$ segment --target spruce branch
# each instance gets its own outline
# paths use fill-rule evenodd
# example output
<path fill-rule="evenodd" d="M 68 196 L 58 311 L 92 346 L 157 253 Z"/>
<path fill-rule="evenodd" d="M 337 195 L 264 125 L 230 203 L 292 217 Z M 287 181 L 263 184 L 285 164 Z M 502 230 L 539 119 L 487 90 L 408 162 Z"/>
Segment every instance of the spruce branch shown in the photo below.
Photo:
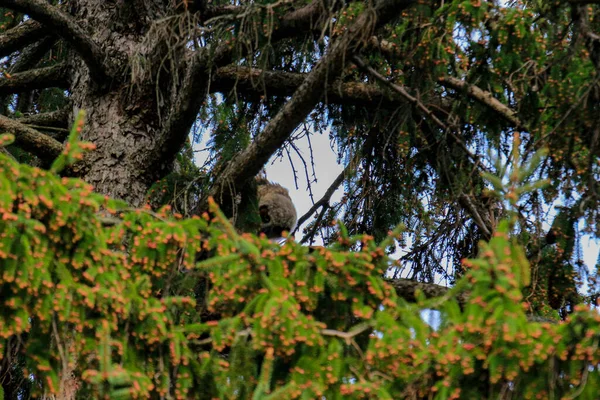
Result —
<path fill-rule="evenodd" d="M 514 127 L 519 130 L 528 131 L 528 129 L 518 117 L 516 112 L 495 98 L 493 94 L 475 85 L 454 77 L 448 76 L 443 76 L 438 79 L 438 83 L 442 86 L 466 93 L 468 96 L 497 113 Z M 369 40 L 369 47 L 380 51 L 388 57 L 395 55 L 397 51 L 393 44 L 385 40 L 381 40 L 373 35 Z"/>
<path fill-rule="evenodd" d="M 28 20 L 13 28 L 9 29 L 0 35 L 0 58 L 7 56 L 14 52 L 23 48 L 37 41 L 49 33 L 48 31 L 43 25 L 36 21 Z"/>
<path fill-rule="evenodd" d="M 5 133 L 12 133 L 15 137 L 15 144 L 38 157 L 46 164 L 48 165 L 58 157 L 64 148 L 61 143 L 54 139 L 13 119 L 0 115 L 0 132 Z"/>
<path fill-rule="evenodd" d="M 449 76 L 444 76 L 437 81 L 442 85 L 459 91 L 463 91 L 470 97 L 494 111 L 507 121 L 514 127 L 519 130 L 528 131 L 527 129 L 517 116 L 517 113 L 494 97 L 491 93 L 482 89 L 477 86 L 457 78 Z"/>
<path fill-rule="evenodd" d="M 74 49 L 82 58 L 90 70 L 91 76 L 94 81 L 99 84 L 105 83 L 113 74 L 112 68 L 108 65 L 108 56 L 97 43 L 94 42 L 74 20 L 71 16 L 65 13 L 58 8 L 49 4 L 43 0 L 3 0 L 3 6 L 7 7 L 26 14 L 44 25 L 60 36 L 67 42 L 72 45 Z"/>
<path fill-rule="evenodd" d="M 53 87 L 67 88 L 69 83 L 68 80 L 68 70 L 66 64 L 61 63 L 53 66 L 39 68 L 13 74 L 6 75 L 0 79 L 0 94 L 4 94 L 17 93 L 23 91 Z"/>
<path fill-rule="evenodd" d="M 317 63 L 290 99 L 269 122 L 262 133 L 243 151 L 233 158 L 216 180 L 210 192 L 211 196 L 220 200 L 229 186 L 240 187 L 245 182 L 257 174 L 272 155 L 290 136 L 294 130 L 306 117 L 323 95 L 323 88 L 327 86 L 328 82 L 335 81 L 341 74 L 348 58 L 365 46 L 366 40 L 374 29 L 393 18 L 415 2 L 408 0 L 380 0 L 374 8 L 361 13 L 340 37 L 336 38 L 329 50 Z"/>
<path fill-rule="evenodd" d="M 392 83 L 374 69 L 366 64 L 360 57 L 354 55 L 353 61 L 361 68 L 373 76 L 379 81 L 387 86 L 399 94 L 416 107 L 423 116 L 431 120 L 442 130 L 448 134 L 475 163 L 479 168 L 487 172 L 487 168 L 479 162 L 479 156 L 471 152 L 463 141 L 453 132 L 451 128 L 437 117 L 433 111 L 432 111 L 417 98 L 411 95 L 405 87 Z"/>
<path fill-rule="evenodd" d="M 194 54 L 184 72 L 181 87 L 178 93 L 174 93 L 173 106 L 167 118 L 167 122 L 163 131 L 158 139 L 157 151 L 149 156 L 149 163 L 167 163 L 171 162 L 187 138 L 190 129 L 204 101 L 210 85 L 214 69 L 232 63 L 235 47 L 228 44 L 222 44 L 213 50 L 205 48 Z M 296 36 L 313 27 L 314 22 L 322 11 L 320 0 L 316 0 L 308 5 L 285 15 L 280 19 L 271 33 L 271 43 L 290 37 Z"/>
<path fill-rule="evenodd" d="M 67 107 L 56 111 L 45 113 L 34 114 L 23 117 L 18 119 L 18 122 L 28 125 L 37 125 L 47 127 L 61 128 L 64 129 L 68 128 L 69 117 L 71 110 Z"/>
<path fill-rule="evenodd" d="M 247 94 L 252 94 L 257 96 L 266 95 L 291 96 L 306 78 L 306 74 L 277 71 L 267 71 L 260 69 L 230 65 L 217 69 L 210 87 L 211 92 L 227 93 L 233 90 L 242 91 Z M 329 104 L 353 104 L 371 108 L 381 107 L 394 108 L 407 105 L 406 99 L 372 85 L 360 82 L 338 82 L 331 83 L 327 88 L 326 99 Z"/>

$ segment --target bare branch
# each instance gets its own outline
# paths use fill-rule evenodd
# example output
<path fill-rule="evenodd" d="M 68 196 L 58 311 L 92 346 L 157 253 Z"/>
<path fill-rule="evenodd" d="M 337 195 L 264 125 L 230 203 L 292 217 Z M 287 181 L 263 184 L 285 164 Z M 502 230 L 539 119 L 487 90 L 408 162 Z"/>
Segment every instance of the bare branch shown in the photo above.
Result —
<path fill-rule="evenodd" d="M 232 66 L 228 66 L 217 69 L 209 91 L 226 93 L 234 89 L 241 90 L 245 93 L 259 96 L 264 94 L 286 96 L 291 96 L 306 78 L 306 74 L 284 72 L 280 71 L 265 71 L 260 69 Z M 406 100 L 387 91 L 382 90 L 376 86 L 358 82 L 335 82 L 328 86 L 326 98 L 328 103 L 339 104 L 354 104 L 369 107 L 380 107 L 393 108 L 406 105 Z"/>
<path fill-rule="evenodd" d="M 332 336 L 340 338 L 345 340 L 349 344 L 355 336 L 356 336 L 373 328 L 369 323 L 363 323 L 354 327 L 350 331 L 346 332 L 330 329 L 322 329 L 321 334 L 325 336 Z"/>
<path fill-rule="evenodd" d="M 439 79 L 438 81 L 441 85 L 466 92 L 471 97 L 477 101 L 493 110 L 519 130 L 528 131 L 528 130 L 517 116 L 516 112 L 498 100 L 489 92 L 467 82 L 450 76 L 446 76 Z"/>
<path fill-rule="evenodd" d="M 94 81 L 100 84 L 107 82 L 109 78 L 112 74 L 112 70 L 107 62 L 108 56 L 84 31 L 70 16 L 43 0 L 2 0 L 3 6 L 22 12 L 26 14 L 50 28 L 67 42 L 71 44 L 87 65 Z"/>
<path fill-rule="evenodd" d="M 239 187 L 251 177 L 256 175 L 272 155 L 289 137 L 293 131 L 306 117 L 323 95 L 323 88 L 327 86 L 327 82 L 335 81 L 342 72 L 346 60 L 349 56 L 358 51 L 366 44 L 365 35 L 369 34 L 376 26 L 389 20 L 414 3 L 409 0 L 381 0 L 374 9 L 363 12 L 341 37 L 336 38 L 328 53 L 321 58 L 291 98 L 270 121 L 263 131 L 250 146 L 235 157 L 225 168 L 212 187 L 210 194 L 220 201 L 228 186 Z"/>
<path fill-rule="evenodd" d="M 417 290 L 421 291 L 427 299 L 445 296 L 450 289 L 450 288 L 436 284 L 424 283 L 407 279 L 386 279 L 386 282 L 394 288 L 398 296 L 409 302 L 416 302 L 416 298 L 415 294 Z M 459 297 L 458 300 L 461 305 L 466 303 L 467 296 L 466 294 Z"/>
<path fill-rule="evenodd" d="M 373 140 L 373 135 L 369 135 L 363 144 L 359 152 L 354 155 L 348 164 L 332 183 L 321 198 L 311 207 L 309 211 L 298 219 L 295 230 L 292 234 L 320 207 L 324 207 L 318 219 L 322 218 L 323 213 L 329 206 L 330 200 L 332 196 L 345 179 L 352 174 L 364 154 L 369 152 L 372 146 Z M 301 243 L 303 243 L 315 234 L 311 232 L 302 239 Z"/>
<path fill-rule="evenodd" d="M 32 20 L 28 20 L 9 30 L 0 35 L 0 58 L 4 57 L 33 43 L 40 39 L 48 33 L 47 29 L 38 22 Z"/>
<path fill-rule="evenodd" d="M 495 228 L 487 216 L 485 217 L 480 213 L 478 208 L 475 204 L 470 197 L 465 194 L 461 194 L 458 199 L 458 201 L 461 206 L 472 218 L 475 223 L 481 230 L 485 238 L 490 239 Z"/>
<path fill-rule="evenodd" d="M 8 75 L 0 79 L 0 94 L 18 93 L 22 91 L 52 87 L 68 88 L 68 72 L 66 64 L 62 63 L 53 66 L 40 68 Z"/>
<path fill-rule="evenodd" d="M 323 196 L 316 202 L 313 205 L 306 213 L 299 218 L 296 226 L 296 230 L 299 229 L 302 224 L 308 220 L 313 213 L 317 211 L 320 207 L 329 205 L 330 200 L 332 196 L 345 179 L 345 177 L 349 175 L 355 167 L 352 163 L 349 163 L 344 169 L 336 178 L 329 187 Z"/>
<path fill-rule="evenodd" d="M 21 123 L 1 115 L 0 116 L 0 132 L 5 133 L 11 133 L 15 135 L 15 144 L 27 151 L 28 151 L 40 158 L 46 164 L 50 164 L 55 158 L 59 156 L 63 149 L 61 143 L 46 135 Z"/>
<path fill-rule="evenodd" d="M 35 114 L 23 117 L 17 120 L 23 124 L 34 125 L 38 125 L 47 127 L 64 128 L 64 129 L 68 128 L 69 116 L 71 111 L 68 107 L 63 109 L 46 113 Z"/>

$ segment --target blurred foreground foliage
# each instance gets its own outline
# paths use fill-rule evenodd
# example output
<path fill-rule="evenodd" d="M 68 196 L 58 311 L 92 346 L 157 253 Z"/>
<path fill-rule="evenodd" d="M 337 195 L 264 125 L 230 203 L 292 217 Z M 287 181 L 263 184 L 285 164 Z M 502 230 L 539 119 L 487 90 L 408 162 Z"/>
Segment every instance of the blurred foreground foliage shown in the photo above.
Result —
<path fill-rule="evenodd" d="M 580 305 L 564 323 L 534 322 L 525 313 L 530 308 L 520 292 L 530 280 L 529 264 L 515 239 L 509 237 L 509 223 L 503 221 L 491 241 L 480 245 L 480 258 L 464 261 L 465 274 L 443 298 L 426 299 L 420 294 L 417 304 L 404 301 L 382 277 L 393 264 L 384 251 L 399 234 L 394 231 L 379 245 L 368 235 L 349 237 L 341 225 L 338 242 L 327 248 L 311 248 L 289 241 L 283 247 L 247 233 L 240 236 L 213 203 L 209 214 L 189 219 L 179 218 L 169 210 L 131 209 L 124 204 L 95 193 L 87 183 L 21 164 L 0 152 L 0 340 L 2 399 L 76 392 L 76 398 L 315 399 L 348 399 L 569 398 L 596 399 L 600 389 L 600 351 L 600 314 Z M 422 316 L 423 310 L 439 309 L 439 321 L 431 327 Z M 75 160 L 62 158 L 52 167 L 54 172 Z M 64 387 L 75 381 L 79 387 Z"/>

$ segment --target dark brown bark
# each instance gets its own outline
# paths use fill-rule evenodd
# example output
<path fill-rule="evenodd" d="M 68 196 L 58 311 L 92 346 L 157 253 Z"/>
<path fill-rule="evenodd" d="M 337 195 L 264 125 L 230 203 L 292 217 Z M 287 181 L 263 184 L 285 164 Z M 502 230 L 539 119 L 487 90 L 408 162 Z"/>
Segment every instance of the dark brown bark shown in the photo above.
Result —
<path fill-rule="evenodd" d="M 59 110 L 52 112 L 36 114 L 30 115 L 19 119 L 18 122 L 28 125 L 35 125 L 49 127 L 63 128 L 67 128 L 68 126 L 71 110 L 64 108 L 66 109 Z"/>
<path fill-rule="evenodd" d="M 0 94 L 16 93 L 28 90 L 56 87 L 65 89 L 69 87 L 68 74 L 67 66 L 64 64 L 58 64 L 53 66 L 41 68 L 13 74 L 0 79 Z"/>
<path fill-rule="evenodd" d="M 29 20 L 11 29 L 7 30 L 4 34 L 0 35 L 0 58 L 4 57 L 27 46 L 37 41 L 49 33 L 48 31 L 43 25 L 36 21 Z"/>

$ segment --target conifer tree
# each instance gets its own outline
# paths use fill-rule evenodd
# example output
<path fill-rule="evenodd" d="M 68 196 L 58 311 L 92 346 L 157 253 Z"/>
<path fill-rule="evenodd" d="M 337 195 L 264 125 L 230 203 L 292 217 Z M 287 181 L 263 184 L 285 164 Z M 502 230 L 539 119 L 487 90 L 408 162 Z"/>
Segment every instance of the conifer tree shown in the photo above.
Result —
<path fill-rule="evenodd" d="M 597 334 L 593 315 L 582 308 L 597 305 L 597 273 L 582 262 L 581 236 L 599 239 L 600 227 L 600 4 L 594 0 L 510 1 L 446 0 L 306 1 L 104 0 L 0 0 L 0 132 L 3 136 L 0 205 L 0 259 L 3 308 L 0 379 L 6 398 L 22 398 L 32 393 L 102 396 L 174 397 L 204 394 L 208 398 L 277 398 L 337 396 L 410 398 L 513 395 L 592 393 L 597 384 Z M 345 169 L 301 221 L 309 224 L 296 235 L 298 243 L 277 247 L 239 232 L 255 232 L 259 221 L 254 180 L 271 157 L 297 151 L 299 143 L 328 130 Z M 439 308 L 447 343 L 407 314 L 428 308 Z M 193 165 L 193 146 L 201 134 L 210 135 L 207 164 Z M 511 358 L 510 343 L 531 351 L 529 359 Z M 539 326 L 536 318 L 571 321 L 563 326 Z M 325 241 L 323 249 L 303 247 L 318 235 Z M 545 382 L 531 371 L 534 365 L 553 378 Z M 393 341 L 415 347 L 413 353 L 399 352 Z M 464 360 L 461 371 L 442 361 Z M 110 280 L 136 278 L 111 289 Z M 345 193 L 338 203 L 331 199 L 338 187 Z M 466 318 L 485 313 L 480 326 Z M 235 303 L 253 300 L 251 311 Z M 446 358 L 436 360 L 434 342 Z M 386 258 L 401 248 L 399 261 Z M 451 353 L 459 344 L 465 353 Z M 497 316 L 488 301 L 499 306 Z M 287 313 L 297 318 L 275 318 Z"/>

